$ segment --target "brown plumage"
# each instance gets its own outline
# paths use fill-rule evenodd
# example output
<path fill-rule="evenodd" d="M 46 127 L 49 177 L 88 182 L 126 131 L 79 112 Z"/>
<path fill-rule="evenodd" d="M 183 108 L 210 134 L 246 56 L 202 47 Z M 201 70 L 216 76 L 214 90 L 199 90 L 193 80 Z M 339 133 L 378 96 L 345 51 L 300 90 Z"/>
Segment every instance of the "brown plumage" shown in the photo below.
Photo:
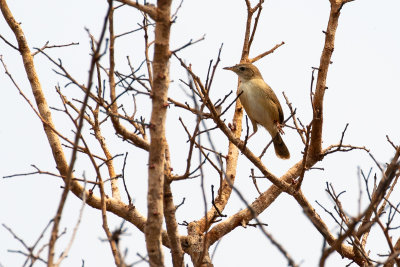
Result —
<path fill-rule="evenodd" d="M 281 131 L 280 126 L 283 122 L 284 118 L 282 108 L 278 99 L 273 91 L 268 84 L 265 83 L 260 72 L 257 67 L 249 63 L 239 64 L 232 67 L 227 67 L 223 69 L 234 71 L 239 77 L 240 83 L 238 92 L 240 101 L 252 123 L 253 127 L 253 135 L 257 130 L 257 124 L 261 125 L 268 131 L 272 138 L 276 155 L 280 158 L 285 159 L 289 159 L 290 155 L 289 151 L 281 137 L 280 132 Z"/>

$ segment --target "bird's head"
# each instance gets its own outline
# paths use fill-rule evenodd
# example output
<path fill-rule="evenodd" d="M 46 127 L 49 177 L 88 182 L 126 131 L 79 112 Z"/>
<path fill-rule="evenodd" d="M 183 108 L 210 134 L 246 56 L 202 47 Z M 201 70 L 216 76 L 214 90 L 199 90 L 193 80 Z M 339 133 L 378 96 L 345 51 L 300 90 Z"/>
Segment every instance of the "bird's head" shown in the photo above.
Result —
<path fill-rule="evenodd" d="M 230 70 L 234 72 L 238 75 L 241 80 L 248 80 L 256 78 L 262 78 L 261 74 L 257 67 L 250 63 L 244 63 L 242 64 L 238 64 L 234 66 L 230 67 L 226 67 L 223 69 L 228 70 Z"/>

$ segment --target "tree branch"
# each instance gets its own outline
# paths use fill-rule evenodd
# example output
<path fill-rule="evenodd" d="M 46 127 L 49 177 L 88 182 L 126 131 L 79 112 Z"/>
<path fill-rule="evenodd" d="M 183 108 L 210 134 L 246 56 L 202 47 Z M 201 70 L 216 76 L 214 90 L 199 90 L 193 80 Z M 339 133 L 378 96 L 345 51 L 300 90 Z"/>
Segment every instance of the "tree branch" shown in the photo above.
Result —
<path fill-rule="evenodd" d="M 323 50 L 321 55 L 315 94 L 313 101 L 313 119 L 311 136 L 310 143 L 310 151 L 309 155 L 317 159 L 321 159 L 322 141 L 323 115 L 323 101 L 326 88 L 326 82 L 329 66 L 331 63 L 331 59 L 334 49 L 335 36 L 338 25 L 338 22 L 340 14 L 340 10 L 343 4 L 348 1 L 338 0 L 335 1 L 331 0 L 331 7 L 329 19 L 326 32 L 325 33 L 325 42 Z"/>
<path fill-rule="evenodd" d="M 163 217 L 163 198 L 165 158 L 165 150 L 167 145 L 165 137 L 165 126 L 168 103 L 169 69 L 170 50 L 169 49 L 170 28 L 171 24 L 170 18 L 171 8 L 171 0 L 157 0 L 157 9 L 159 12 L 155 27 L 155 38 L 153 62 L 152 67 L 153 67 L 152 98 L 152 110 L 150 124 L 150 144 L 148 166 L 148 191 L 147 198 L 148 216 L 145 233 L 147 250 L 149 257 L 150 266 L 164 266 L 163 253 L 161 241 L 161 237 Z"/>
<path fill-rule="evenodd" d="M 153 20 L 157 20 L 158 16 L 157 8 L 155 6 L 151 5 L 143 5 L 138 3 L 138 1 L 124 0 L 115 0 L 117 1 L 135 8 L 149 15 Z"/>

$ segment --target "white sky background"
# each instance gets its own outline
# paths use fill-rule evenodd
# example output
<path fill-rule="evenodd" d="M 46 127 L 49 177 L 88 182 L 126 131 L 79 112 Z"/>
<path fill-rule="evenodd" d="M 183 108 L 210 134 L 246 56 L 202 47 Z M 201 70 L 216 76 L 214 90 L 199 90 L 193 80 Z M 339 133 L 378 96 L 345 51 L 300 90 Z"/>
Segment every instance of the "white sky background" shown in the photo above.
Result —
<path fill-rule="evenodd" d="M 380 163 L 390 161 L 394 150 L 386 141 L 386 134 L 399 145 L 398 109 L 400 76 L 399 0 L 356 0 L 343 8 L 336 37 L 335 48 L 328 76 L 325 100 L 323 140 L 325 146 L 338 142 L 345 125 L 350 123 L 343 143 L 367 147 Z M 311 117 L 310 96 L 311 67 L 318 67 L 329 13 L 329 0 L 301 0 L 269 1 L 265 3 L 250 56 L 256 56 L 284 40 L 286 44 L 270 55 L 256 63 L 268 84 L 273 88 L 281 102 L 286 116 L 290 113 L 281 94 L 283 90 L 297 109 L 297 114 L 307 125 Z M 209 61 L 216 58 L 220 44 L 224 43 L 220 64 L 213 82 L 212 95 L 215 100 L 236 89 L 236 75 L 221 68 L 238 63 L 242 47 L 246 15 L 245 1 L 193 1 L 185 0 L 178 14 L 178 21 L 172 26 L 171 43 L 173 49 L 206 34 L 205 40 L 184 50 L 179 53 L 200 77 L 205 78 Z M 46 50 L 54 59 L 61 58 L 65 67 L 82 83 L 86 83 L 89 63 L 89 43 L 84 26 L 97 38 L 106 10 L 106 1 L 21 1 L 9 1 L 9 6 L 17 21 L 21 22 L 30 47 L 42 47 L 47 40 L 52 44 L 81 43 L 76 47 Z M 49 147 L 39 120 L 6 76 L 1 65 L 0 78 L 1 95 L 0 100 L 0 176 L 33 171 L 30 165 L 35 164 L 43 170 L 56 171 Z M 13 229 L 28 245 L 32 245 L 43 228 L 54 215 L 60 198 L 62 180 L 47 176 L 28 176 L 0 180 L 0 221 Z M 313 201 L 317 200 L 333 211 L 333 205 L 324 192 L 326 182 L 332 183 L 337 192 L 347 190 L 341 199 L 350 215 L 358 215 L 358 187 L 357 166 L 367 172 L 375 164 L 365 152 L 356 151 L 328 156 L 316 166 L 326 169 L 307 172 L 303 185 L 303 192 L 335 234 L 338 230 L 331 218 Z M 287 250 L 297 263 L 303 262 L 302 266 L 316 266 L 321 253 L 322 237 L 303 214 L 297 203 L 285 195 L 281 195 L 258 219 L 268 224 L 266 228 Z M 215 266 L 286 266 L 286 261 L 257 228 L 238 228 L 223 238 L 214 259 Z M 114 266 L 109 245 L 98 240 L 105 237 L 101 224 L 101 212 L 86 206 L 78 236 L 63 266 L 80 266 L 83 258 L 86 266 Z M 146 168 L 147 154 L 125 143 L 112 141 L 114 131 L 110 130 L 108 140 L 114 142 L 110 148 L 114 154 L 129 152 L 127 170 L 127 183 L 135 205 L 146 216 Z M 177 212 L 178 222 L 200 219 L 204 212 L 199 179 L 172 184 L 176 205 L 186 196 L 186 202 Z M 181 173 L 186 165 L 187 144 L 182 142 L 187 136 L 177 120 L 178 116 L 185 116 L 183 111 L 171 106 L 168 115 L 167 137 L 170 144 L 174 172 Z M 303 147 L 296 132 L 286 128 L 284 139 L 292 155 L 289 161 L 278 160 L 272 150 L 264 156 L 263 162 L 275 175 L 280 175 L 301 159 Z M 55 67 L 41 54 L 35 57 L 36 68 L 50 106 L 62 107 L 53 87 L 58 84 L 63 88 L 67 82 L 50 70 Z M 142 61 L 143 33 L 139 32 L 117 40 L 117 69 L 127 72 L 126 55 L 130 56 L 136 67 Z M 0 41 L 0 54 L 25 94 L 33 101 L 32 96 L 19 53 Z M 21 255 L 9 253 L 7 249 L 23 250 L 22 246 L 2 227 L 0 227 L 0 266 L 21 266 L 25 259 Z M 244 156 L 240 156 L 236 186 L 250 203 L 258 196 L 249 175 L 251 166 Z M 63 216 L 61 229 L 68 227 L 67 234 L 56 244 L 59 251 L 68 241 L 78 215 L 80 203 L 71 193 Z M 121 246 L 129 248 L 128 263 L 138 260 L 136 253 L 146 254 L 142 233 L 127 223 L 129 235 L 123 238 Z M 116 32 L 120 33 L 136 28 L 141 21 L 140 12 L 127 7 L 116 12 Z M 179 79 L 187 80 L 185 71 L 172 58 L 170 96 L 182 100 L 184 96 Z M 271 137 L 262 128 L 249 142 L 248 146 L 258 155 Z M 372 257 L 377 259 L 376 253 L 386 253 L 388 249 L 379 232 L 370 237 L 369 243 L 373 252 Z M 53 112 L 56 127 L 72 137 L 70 120 L 62 113 Z M 218 176 L 209 166 L 206 172 L 206 187 L 209 206 L 211 197 L 210 184 L 218 185 Z M 90 177 L 92 172 L 84 156 L 80 155 L 75 174 Z M 233 192 L 232 200 L 223 213 L 229 216 L 245 206 Z M 4 20 L 0 18 L 0 33 L 15 45 L 15 40 Z M 214 135 L 219 152 L 227 153 L 227 141 L 216 131 Z M 331 255 L 326 266 L 343 266 L 350 262 Z M 62 91 L 77 98 L 82 96 L 72 85 Z M 118 226 L 122 220 L 109 214 L 111 230 Z M 150 109 L 139 105 L 138 115 L 149 117 Z M 269 187 L 270 182 L 258 180 L 259 187 L 263 191 Z M 120 174 L 123 161 L 122 156 L 116 162 L 116 170 Z M 166 266 L 170 266 L 169 251 L 165 250 Z M 224 116 L 228 123 L 232 118 L 232 111 Z M 394 192 L 394 200 L 399 201 L 400 192 Z M 179 232 L 186 235 L 186 229 L 182 225 Z M 398 229 L 393 237 L 396 241 L 400 234 Z M 194 121 L 186 121 L 190 128 Z M 378 250 L 371 243 L 378 243 Z M 106 58 L 102 63 L 107 66 Z"/>

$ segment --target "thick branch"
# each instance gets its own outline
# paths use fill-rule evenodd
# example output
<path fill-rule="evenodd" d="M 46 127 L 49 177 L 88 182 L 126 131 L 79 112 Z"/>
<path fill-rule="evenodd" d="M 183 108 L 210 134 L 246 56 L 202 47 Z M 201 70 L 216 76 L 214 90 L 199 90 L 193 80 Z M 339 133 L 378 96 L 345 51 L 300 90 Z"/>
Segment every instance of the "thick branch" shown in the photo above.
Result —
<path fill-rule="evenodd" d="M 175 216 L 176 208 L 173 202 L 173 197 L 170 185 L 170 181 L 164 180 L 164 214 L 166 222 L 167 231 L 169 238 L 173 264 L 174 267 L 184 267 L 184 261 L 183 259 L 184 253 L 182 249 L 180 240 L 179 236 L 178 227 Z"/>
<path fill-rule="evenodd" d="M 165 136 L 165 126 L 168 103 L 169 71 L 169 66 L 170 52 L 169 48 L 170 28 L 171 24 L 170 17 L 171 0 L 158 0 L 157 7 L 159 15 L 156 21 L 155 32 L 154 54 L 152 68 L 153 66 L 152 99 L 152 111 L 150 123 L 150 133 L 151 137 L 149 153 L 148 170 L 148 193 L 147 197 L 148 203 L 148 218 L 145 233 L 147 250 L 149 256 L 150 266 L 163 266 L 163 253 L 161 239 L 163 216 L 163 193 L 165 154 L 166 143 Z"/>
<path fill-rule="evenodd" d="M 329 66 L 331 62 L 331 58 L 334 50 L 334 45 L 336 30 L 338 26 L 338 22 L 340 14 L 340 10 L 343 3 L 337 3 L 331 2 L 331 6 L 330 15 L 326 32 L 325 42 L 323 50 L 321 55 L 315 94 L 313 101 L 313 119 L 311 136 L 310 147 L 310 156 L 316 158 L 320 157 L 322 148 L 322 138 L 323 116 L 323 103 L 324 95 L 326 87 L 326 82 L 328 71 Z"/>

